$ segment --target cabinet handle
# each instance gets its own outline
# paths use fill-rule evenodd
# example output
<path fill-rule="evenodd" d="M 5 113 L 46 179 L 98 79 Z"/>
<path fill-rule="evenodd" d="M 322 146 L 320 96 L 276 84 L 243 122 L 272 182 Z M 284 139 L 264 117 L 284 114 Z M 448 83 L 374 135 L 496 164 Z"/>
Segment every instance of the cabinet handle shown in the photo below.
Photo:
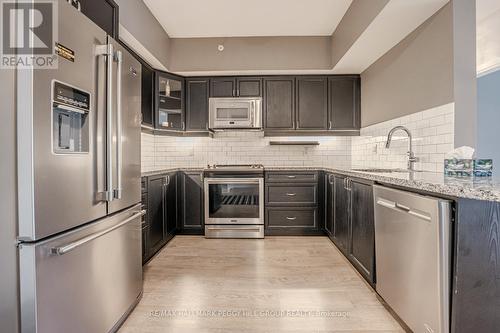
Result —
<path fill-rule="evenodd" d="M 170 181 L 170 177 L 168 174 L 165 178 L 166 183 L 164 184 L 165 186 L 169 185 Z"/>
<path fill-rule="evenodd" d="M 333 175 L 329 175 L 328 179 L 330 184 L 333 184 L 334 182 L 334 176 Z"/>
<path fill-rule="evenodd" d="M 287 220 L 296 220 L 296 217 L 286 217 Z"/>
<path fill-rule="evenodd" d="M 234 97 L 238 96 L 236 94 L 236 89 L 233 89 L 233 93 L 232 91 L 233 95 L 233 97 Z"/>
<path fill-rule="evenodd" d="M 296 177 L 297 176 L 289 175 L 290 176 L 286 176 L 291 179 L 295 179 Z"/>
<path fill-rule="evenodd" d="M 185 130 L 185 121 L 182 121 L 182 129 Z"/>
<path fill-rule="evenodd" d="M 287 196 L 296 196 L 296 193 L 286 193 Z"/>
<path fill-rule="evenodd" d="M 329 128 L 331 131 L 332 127 L 332 121 L 329 121 Z"/>

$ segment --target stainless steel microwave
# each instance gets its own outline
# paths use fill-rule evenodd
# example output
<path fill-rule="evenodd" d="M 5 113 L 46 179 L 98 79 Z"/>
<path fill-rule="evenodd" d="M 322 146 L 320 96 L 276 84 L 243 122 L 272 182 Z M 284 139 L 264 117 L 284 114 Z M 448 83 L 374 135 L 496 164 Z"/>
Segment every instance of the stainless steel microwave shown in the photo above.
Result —
<path fill-rule="evenodd" d="M 236 129 L 262 129 L 262 98 L 238 98 L 209 98 L 209 128 L 213 130 Z"/>

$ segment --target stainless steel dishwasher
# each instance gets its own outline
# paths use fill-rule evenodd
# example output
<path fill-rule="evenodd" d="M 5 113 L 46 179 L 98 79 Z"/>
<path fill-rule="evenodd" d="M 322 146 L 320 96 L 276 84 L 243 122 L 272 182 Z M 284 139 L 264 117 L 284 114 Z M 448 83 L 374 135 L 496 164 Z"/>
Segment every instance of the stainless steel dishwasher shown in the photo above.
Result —
<path fill-rule="evenodd" d="M 376 185 L 374 189 L 375 213 L 375 232 L 377 284 L 376 288 L 378 293 L 408 326 L 416 333 L 449 333 L 450 262 L 451 202 L 446 200 L 407 192 Z"/>

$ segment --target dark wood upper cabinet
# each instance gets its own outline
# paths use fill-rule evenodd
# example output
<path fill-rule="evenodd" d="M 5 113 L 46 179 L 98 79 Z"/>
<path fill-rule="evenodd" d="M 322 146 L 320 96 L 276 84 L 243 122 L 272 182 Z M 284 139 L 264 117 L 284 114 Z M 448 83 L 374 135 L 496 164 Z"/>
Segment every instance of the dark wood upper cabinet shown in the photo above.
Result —
<path fill-rule="evenodd" d="M 156 74 L 155 88 L 156 94 L 156 111 L 155 118 L 156 128 L 170 130 L 185 130 L 184 109 L 184 79 L 181 77 L 167 73 L 157 71 Z"/>
<path fill-rule="evenodd" d="M 258 77 L 241 77 L 237 78 L 237 82 L 236 97 L 262 97 L 262 78 Z"/>
<path fill-rule="evenodd" d="M 346 188 L 345 183 L 346 177 L 335 175 L 334 178 L 334 192 L 333 196 L 335 197 L 334 204 L 334 213 L 333 236 L 333 240 L 337 247 L 347 255 L 349 237 L 349 227 L 350 197 L 349 191 Z"/>
<path fill-rule="evenodd" d="M 112 0 L 80 0 L 81 12 L 89 18 L 109 35 L 118 41 L 119 12 L 118 5 Z"/>
<path fill-rule="evenodd" d="M 232 77 L 218 77 L 210 79 L 210 97 L 231 97 L 236 96 L 236 78 Z"/>
<path fill-rule="evenodd" d="M 208 130 L 208 118 L 209 106 L 208 102 L 209 96 L 209 88 L 210 80 L 207 78 L 188 78 L 186 81 L 186 131 L 204 131 Z"/>
<path fill-rule="evenodd" d="M 351 225 L 349 251 L 349 259 L 357 268 L 360 273 L 364 276 L 367 281 L 373 284 L 375 282 L 374 277 L 375 239 L 374 216 L 373 189 L 371 185 L 351 178 L 349 187 L 351 194 Z"/>
<path fill-rule="evenodd" d="M 142 65 L 141 102 L 142 124 L 147 126 L 154 127 L 154 70 L 149 67 L 143 63 Z"/>
<path fill-rule="evenodd" d="M 264 78 L 263 82 L 264 90 L 264 99 L 263 110 L 264 126 L 265 130 L 293 130 L 295 127 L 295 77 L 272 77 L 270 78 Z"/>
<path fill-rule="evenodd" d="M 215 77 L 210 79 L 210 97 L 258 97 L 262 96 L 262 77 Z"/>
<path fill-rule="evenodd" d="M 328 90 L 326 77 L 297 77 L 296 82 L 296 103 L 297 107 L 296 112 L 297 116 L 296 129 L 315 130 L 326 130 L 328 127 L 328 105 L 327 100 Z"/>
<path fill-rule="evenodd" d="M 329 77 L 328 82 L 328 130 L 356 130 L 360 128 L 360 78 L 356 76 L 340 76 L 338 77 Z"/>

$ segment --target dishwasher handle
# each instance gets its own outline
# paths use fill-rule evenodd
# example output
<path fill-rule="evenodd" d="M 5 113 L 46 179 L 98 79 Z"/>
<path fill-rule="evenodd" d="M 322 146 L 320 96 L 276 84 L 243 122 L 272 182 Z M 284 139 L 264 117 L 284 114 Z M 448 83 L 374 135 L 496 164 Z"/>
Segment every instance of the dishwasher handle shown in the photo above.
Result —
<path fill-rule="evenodd" d="M 428 213 L 416 210 L 402 204 L 389 200 L 380 197 L 376 200 L 377 205 L 396 211 L 401 213 L 405 213 L 417 218 L 430 222 L 431 221 L 431 217 Z"/>

